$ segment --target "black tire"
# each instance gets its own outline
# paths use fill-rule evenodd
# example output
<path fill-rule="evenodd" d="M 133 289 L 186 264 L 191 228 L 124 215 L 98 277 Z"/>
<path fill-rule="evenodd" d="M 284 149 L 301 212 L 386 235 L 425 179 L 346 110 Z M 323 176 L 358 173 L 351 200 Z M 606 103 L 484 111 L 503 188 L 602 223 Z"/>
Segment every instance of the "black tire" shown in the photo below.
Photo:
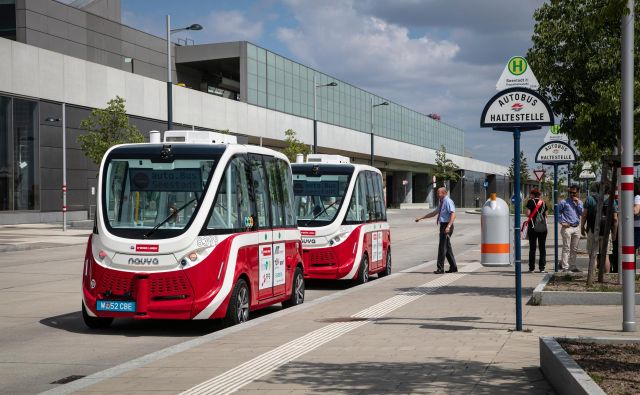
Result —
<path fill-rule="evenodd" d="M 82 303 L 82 314 L 83 320 L 86 326 L 92 329 L 104 329 L 109 327 L 113 323 L 114 318 L 99 317 L 93 317 L 88 314 L 85 307 L 84 303 Z"/>
<path fill-rule="evenodd" d="M 391 274 L 392 270 L 392 265 L 391 252 L 389 248 L 387 252 L 386 264 L 384 270 L 378 273 L 379 278 L 387 276 Z"/>
<path fill-rule="evenodd" d="M 282 307 L 287 308 L 302 304 L 304 302 L 305 294 L 305 283 L 302 271 L 300 267 L 296 267 L 294 274 L 294 278 L 292 286 L 292 293 L 290 299 L 282 302 Z"/>
<path fill-rule="evenodd" d="M 233 290 L 229 303 L 225 320 L 228 325 L 236 325 L 245 322 L 249 319 L 250 297 L 249 289 L 244 279 L 238 279 Z"/>
<path fill-rule="evenodd" d="M 369 262 L 367 254 L 365 253 L 362 258 L 358 271 L 358 274 L 356 278 L 356 284 L 363 284 L 369 281 Z"/>

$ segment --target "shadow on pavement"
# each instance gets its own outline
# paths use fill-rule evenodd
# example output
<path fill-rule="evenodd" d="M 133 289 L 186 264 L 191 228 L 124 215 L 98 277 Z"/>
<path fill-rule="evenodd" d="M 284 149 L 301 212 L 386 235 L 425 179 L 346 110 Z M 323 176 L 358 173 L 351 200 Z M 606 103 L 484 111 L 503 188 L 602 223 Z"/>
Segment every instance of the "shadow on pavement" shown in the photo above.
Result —
<path fill-rule="evenodd" d="M 359 362 L 332 364 L 294 361 L 280 368 L 264 379 L 257 380 L 255 384 L 264 383 L 279 385 L 289 382 L 304 383 L 306 389 L 313 393 L 348 393 L 369 394 L 414 393 L 435 392 L 440 393 L 517 394 L 548 393 L 552 389 L 537 367 L 510 369 L 477 361 L 425 357 L 425 362 Z M 396 353 L 392 359 L 398 359 L 402 357 Z"/>
<path fill-rule="evenodd" d="M 115 319 L 111 325 L 105 329 L 90 329 L 84 324 L 81 311 L 74 312 L 43 319 L 38 321 L 43 325 L 53 328 L 74 333 L 78 333 L 102 335 L 135 337 L 152 336 L 190 337 L 201 336 L 223 329 L 226 327 L 222 320 L 138 320 L 127 318 Z M 281 305 L 274 305 L 258 311 L 251 312 L 250 320 L 281 310 Z"/>

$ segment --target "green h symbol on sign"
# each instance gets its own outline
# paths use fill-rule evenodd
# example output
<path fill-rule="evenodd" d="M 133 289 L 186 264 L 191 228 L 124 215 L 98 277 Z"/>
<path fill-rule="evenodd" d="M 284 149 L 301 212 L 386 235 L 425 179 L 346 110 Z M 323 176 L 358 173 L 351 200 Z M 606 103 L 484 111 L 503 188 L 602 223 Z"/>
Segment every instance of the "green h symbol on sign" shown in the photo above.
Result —
<path fill-rule="evenodd" d="M 527 64 L 526 60 L 522 57 L 514 57 L 512 58 L 511 58 L 508 64 L 508 68 L 510 72 L 514 75 L 519 75 L 523 74 L 526 70 L 527 68 Z"/>

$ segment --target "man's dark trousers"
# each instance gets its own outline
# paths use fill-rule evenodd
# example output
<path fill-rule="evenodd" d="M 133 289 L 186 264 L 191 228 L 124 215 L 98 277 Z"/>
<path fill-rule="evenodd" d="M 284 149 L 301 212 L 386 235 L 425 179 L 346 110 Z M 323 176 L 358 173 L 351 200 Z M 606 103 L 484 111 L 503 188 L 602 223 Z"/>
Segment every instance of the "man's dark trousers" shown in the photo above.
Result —
<path fill-rule="evenodd" d="M 444 264 L 445 256 L 449 263 L 451 271 L 457 271 L 457 267 L 454 255 L 452 249 L 449 236 L 453 233 L 453 224 L 451 227 L 451 231 L 449 235 L 444 231 L 449 223 L 440 223 L 439 240 L 438 254 L 437 263 L 437 271 L 444 271 Z"/>

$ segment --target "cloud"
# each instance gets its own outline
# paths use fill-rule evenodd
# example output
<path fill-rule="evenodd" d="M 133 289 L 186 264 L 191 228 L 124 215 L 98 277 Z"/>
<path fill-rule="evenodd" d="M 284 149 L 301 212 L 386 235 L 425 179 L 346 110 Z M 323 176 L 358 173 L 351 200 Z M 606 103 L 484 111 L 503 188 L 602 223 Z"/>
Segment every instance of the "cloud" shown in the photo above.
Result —
<path fill-rule="evenodd" d="M 263 33 L 264 27 L 262 22 L 250 20 L 243 12 L 236 10 L 229 10 L 225 11 L 217 10 L 210 13 L 206 20 L 205 30 L 210 42 L 245 41 L 254 41 L 260 38 Z"/>
<path fill-rule="evenodd" d="M 529 46 L 533 23 L 532 12 L 542 1 L 524 2 L 517 7 L 503 0 L 490 0 L 470 2 L 454 2 L 443 0 L 330 0 L 319 2 L 299 0 L 285 0 L 296 23 L 291 27 L 277 29 L 277 37 L 299 61 L 356 86 L 425 114 L 440 113 L 442 121 L 465 130 L 465 146 L 476 158 L 508 165 L 512 156 L 512 138 L 508 134 L 479 129 L 480 114 L 487 100 L 496 93 L 495 84 L 509 56 L 524 54 Z M 488 147 L 474 147 L 492 140 Z"/>

